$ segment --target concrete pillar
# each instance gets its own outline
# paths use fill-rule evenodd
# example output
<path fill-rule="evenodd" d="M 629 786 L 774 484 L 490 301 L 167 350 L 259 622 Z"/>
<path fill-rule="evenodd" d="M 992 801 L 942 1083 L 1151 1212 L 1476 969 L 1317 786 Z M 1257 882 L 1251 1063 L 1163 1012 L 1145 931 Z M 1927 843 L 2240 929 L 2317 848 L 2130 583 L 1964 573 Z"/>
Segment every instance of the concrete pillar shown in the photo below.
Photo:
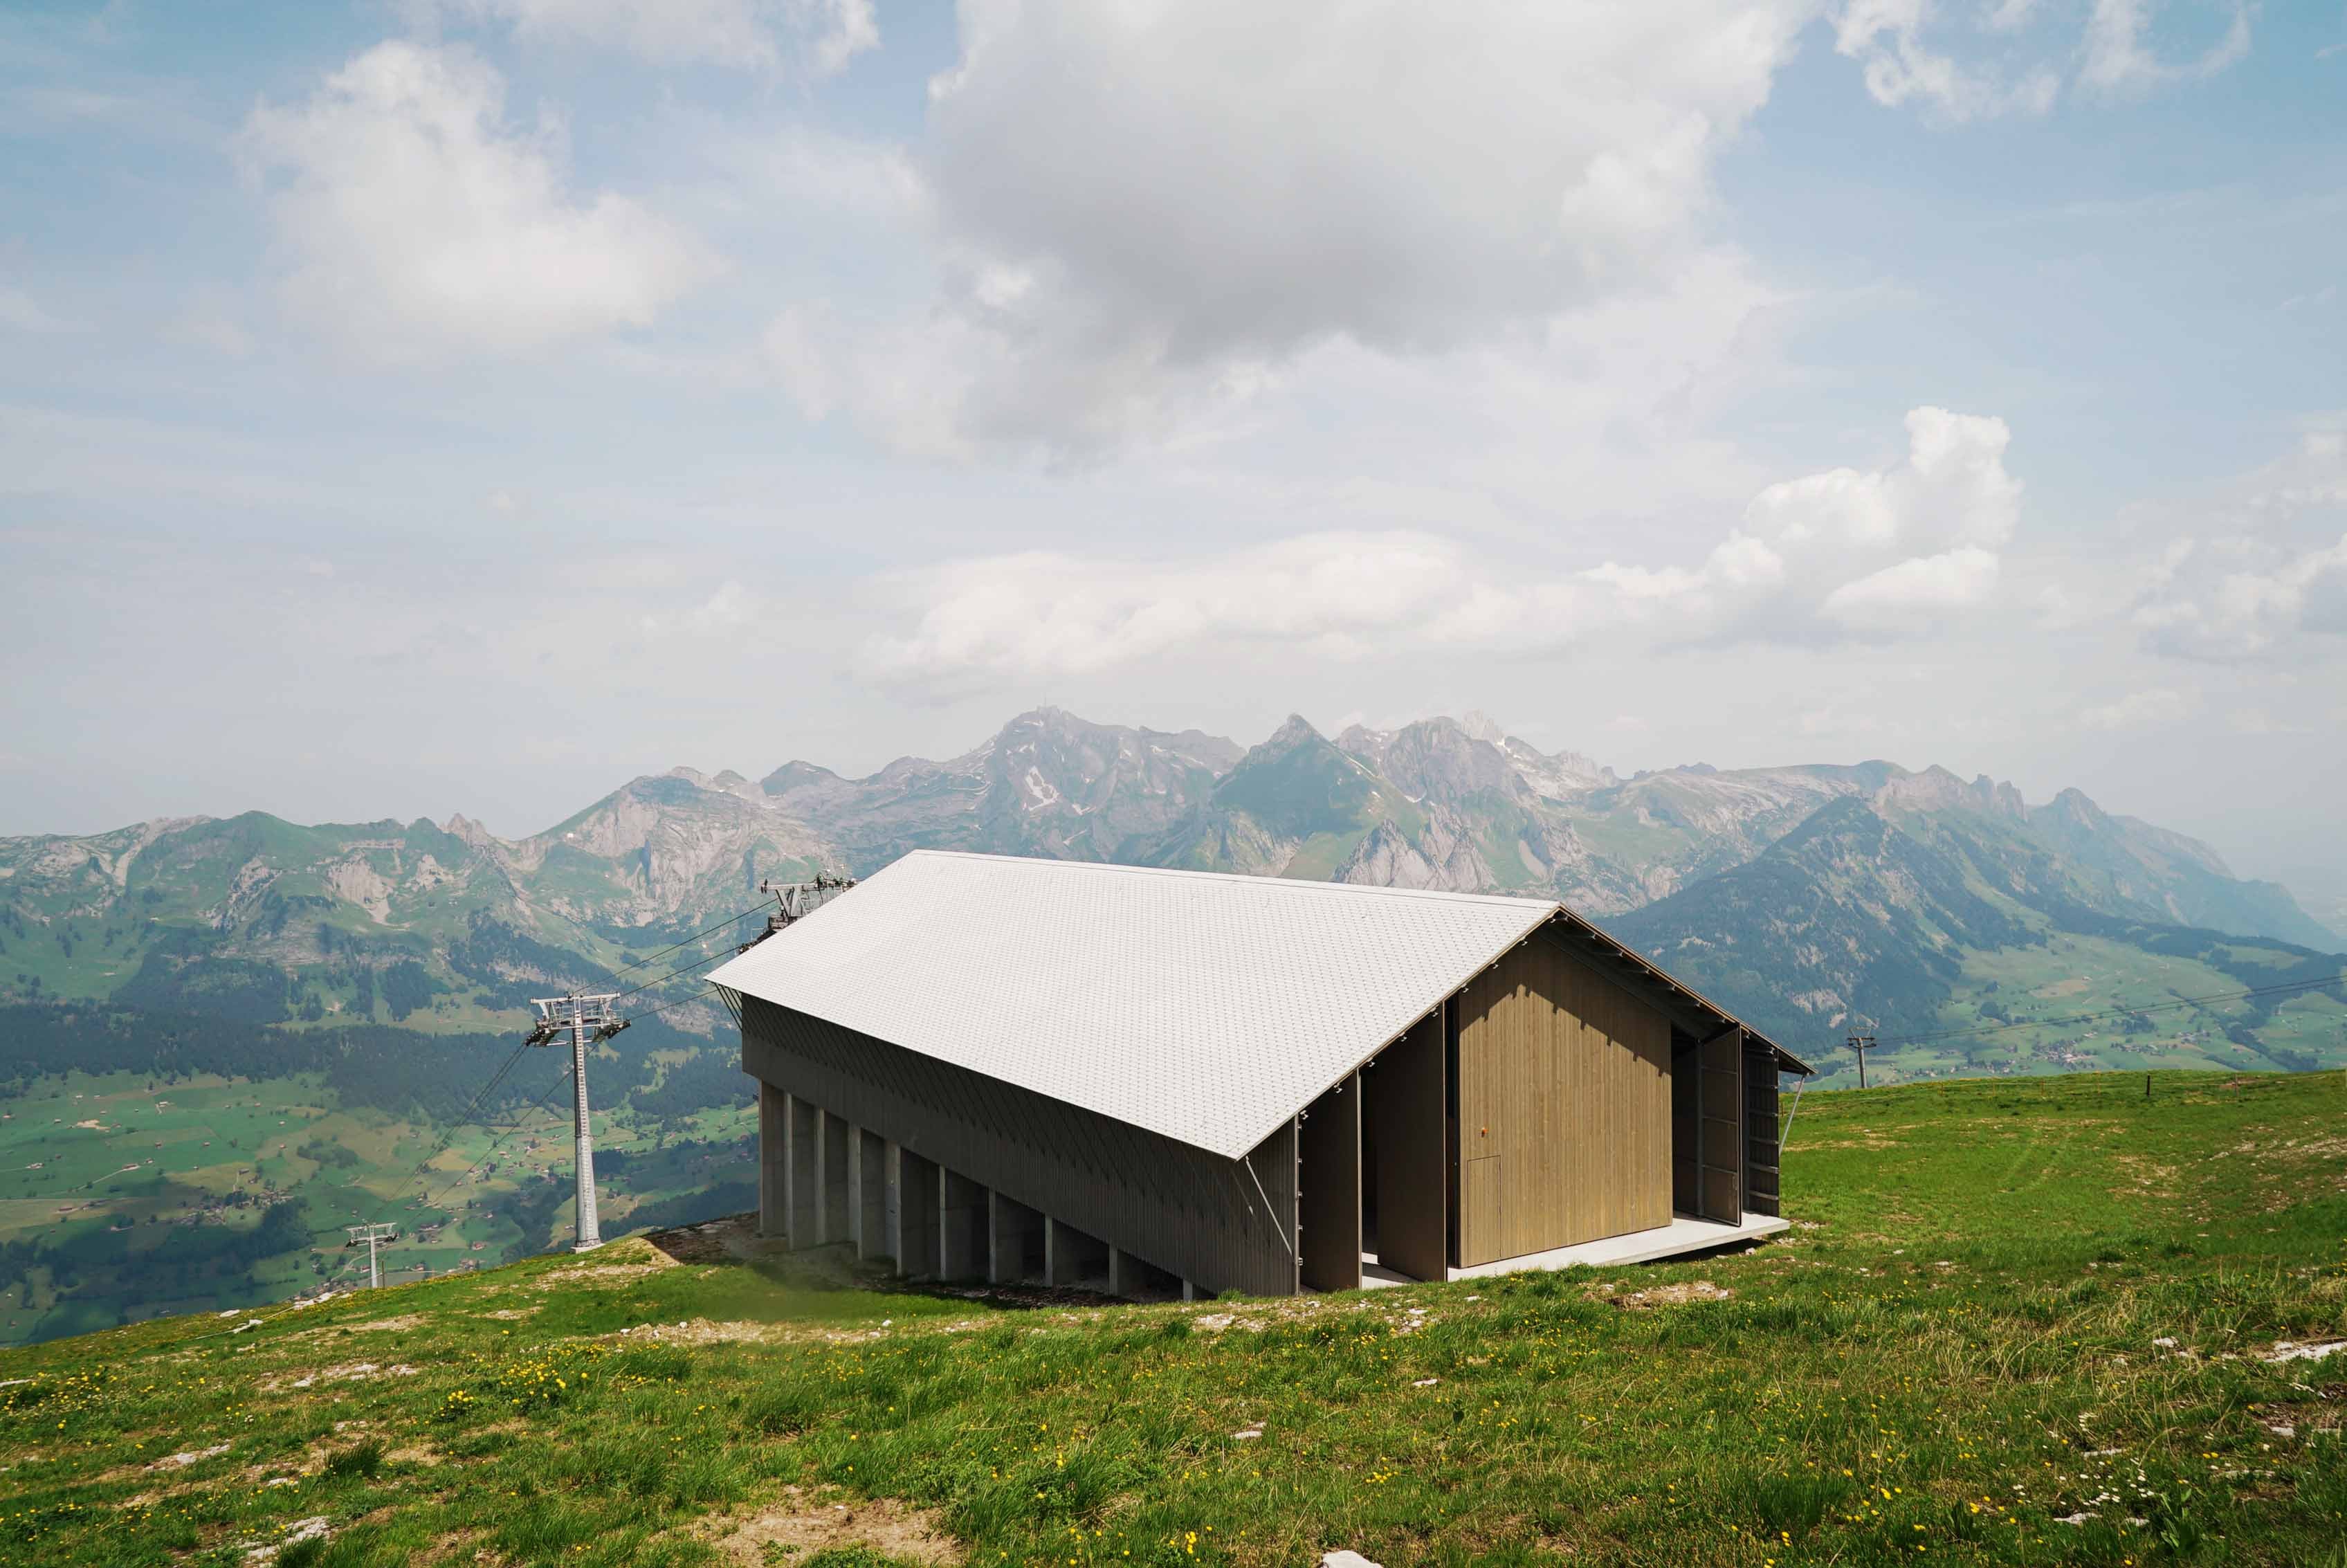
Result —
<path fill-rule="evenodd" d="M 960 1280 L 982 1277 L 986 1272 L 985 1243 L 989 1190 L 971 1179 L 939 1165 L 938 1170 L 938 1271 L 941 1279 Z"/>
<path fill-rule="evenodd" d="M 897 1186 L 899 1210 L 897 1266 L 899 1274 L 911 1279 L 939 1277 L 940 1208 L 940 1179 L 936 1163 L 905 1150 L 899 1150 L 900 1178 Z"/>
<path fill-rule="evenodd" d="M 1073 1285 L 1074 1255 L 1063 1224 L 1047 1214 L 1045 1221 L 1045 1283 L 1055 1286 Z"/>
<path fill-rule="evenodd" d="M 789 1101 L 786 1175 L 789 1246 L 796 1249 L 816 1244 L 817 1132 L 821 1114 L 817 1108 L 805 1099 L 792 1094 Z"/>
<path fill-rule="evenodd" d="M 825 1112 L 821 1119 L 818 1226 L 821 1244 L 846 1243 L 850 1237 L 848 1124 L 844 1118 Z"/>
<path fill-rule="evenodd" d="M 1111 1296 L 1122 1297 L 1128 1295 L 1131 1282 L 1125 1255 L 1122 1250 L 1112 1245 L 1108 1250 L 1108 1291 Z"/>
<path fill-rule="evenodd" d="M 865 1255 L 863 1186 L 864 1164 L 861 1155 L 863 1133 L 859 1125 L 848 1123 L 846 1134 L 846 1239 L 850 1245 L 852 1255 L 859 1259 Z"/>
<path fill-rule="evenodd" d="M 761 1080 L 758 1087 L 759 1136 L 758 1202 L 758 1235 L 786 1240 L 789 1227 L 787 1186 L 789 1121 L 787 1094 Z"/>
<path fill-rule="evenodd" d="M 857 1194 L 854 1202 L 857 1257 L 863 1260 L 894 1256 L 894 1238 L 890 1220 L 888 1159 L 889 1143 L 866 1129 L 851 1140 L 852 1153 L 851 1182 Z"/>
<path fill-rule="evenodd" d="M 1184 1277 L 1181 1284 L 1181 1299 L 1185 1302 L 1194 1302 L 1198 1299 L 1197 1288 L 1194 1281 Z"/>
<path fill-rule="evenodd" d="M 1035 1268 L 1028 1260 L 1042 1247 L 1044 1218 L 1040 1213 L 995 1192 L 990 1194 L 988 1219 L 988 1279 L 994 1285 L 1014 1285 L 1030 1278 Z"/>
<path fill-rule="evenodd" d="M 905 1255 L 901 1245 L 902 1225 L 903 1151 L 896 1142 L 883 1140 L 883 1235 L 885 1239 L 885 1254 L 897 1264 L 897 1272 L 900 1276 L 906 1272 Z"/>
<path fill-rule="evenodd" d="M 1054 1286 L 1098 1285 L 1111 1267 L 1110 1258 L 1112 1249 L 1098 1238 L 1052 1218 L 1046 1217 L 1046 1279 Z"/>

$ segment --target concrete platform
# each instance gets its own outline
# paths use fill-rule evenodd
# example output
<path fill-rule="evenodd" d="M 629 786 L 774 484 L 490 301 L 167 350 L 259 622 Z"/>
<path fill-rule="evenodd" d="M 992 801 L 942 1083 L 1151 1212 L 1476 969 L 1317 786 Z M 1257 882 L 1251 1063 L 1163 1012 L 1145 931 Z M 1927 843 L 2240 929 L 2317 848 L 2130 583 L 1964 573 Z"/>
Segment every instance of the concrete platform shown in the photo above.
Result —
<path fill-rule="evenodd" d="M 1522 1271 L 1635 1265 L 1750 1243 L 1787 1230 L 1791 1223 L 1779 1217 L 1746 1213 L 1740 1225 L 1731 1225 L 1678 1214 L 1668 1225 L 1449 1271 L 1450 1280 L 1486 1277 Z M 1368 1288 L 1419 1283 L 1381 1265 L 1376 1254 L 1363 1253 L 1363 1286 Z"/>
<path fill-rule="evenodd" d="M 1450 1280 L 1483 1277 L 1526 1270 L 1633 1265 L 1753 1242 L 1788 1229 L 1790 1222 L 1779 1217 L 1746 1213 L 1736 1226 L 1677 1214 L 1668 1225 L 1449 1271 Z"/>

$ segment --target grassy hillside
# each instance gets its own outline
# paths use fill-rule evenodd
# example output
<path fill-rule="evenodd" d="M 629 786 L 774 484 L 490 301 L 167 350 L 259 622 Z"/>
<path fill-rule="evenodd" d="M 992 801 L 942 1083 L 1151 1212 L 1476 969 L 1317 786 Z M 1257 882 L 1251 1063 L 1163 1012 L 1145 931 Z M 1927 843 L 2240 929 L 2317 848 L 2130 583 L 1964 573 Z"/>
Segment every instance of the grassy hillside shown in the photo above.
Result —
<path fill-rule="evenodd" d="M 1296 1565 L 1338 1546 L 1400 1564 L 2347 1563 L 2347 1357 L 2293 1350 L 2347 1338 L 2347 1081 L 2339 1074 L 2228 1076 L 2068 1076 L 1807 1096 L 1786 1157 L 1790 1235 L 1747 1254 L 1642 1269 L 1539 1275 L 1279 1302 L 1120 1306 L 876 1292 L 823 1280 L 820 1259 L 673 1258 L 639 1241 L 286 1311 L 159 1322 L 0 1355 L 0 1465 L 9 1482 L 0 1557 L 60 1564 L 241 1563 L 249 1547 L 287 1542 L 278 1563 L 862 1564 L 919 1562 Z"/>

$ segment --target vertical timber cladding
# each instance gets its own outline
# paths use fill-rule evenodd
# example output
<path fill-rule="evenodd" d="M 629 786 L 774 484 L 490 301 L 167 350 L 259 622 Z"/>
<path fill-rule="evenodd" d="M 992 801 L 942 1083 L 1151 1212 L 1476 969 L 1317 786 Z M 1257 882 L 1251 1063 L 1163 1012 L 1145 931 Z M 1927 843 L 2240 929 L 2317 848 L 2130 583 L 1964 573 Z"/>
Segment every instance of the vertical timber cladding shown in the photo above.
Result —
<path fill-rule="evenodd" d="M 1741 1224 L 1745 1180 L 1744 1032 L 1740 1026 L 1732 1026 L 1703 1042 L 1696 1054 L 1699 1122 L 1696 1150 L 1699 1166 L 1696 1213 L 1702 1218 L 1729 1225 Z"/>
<path fill-rule="evenodd" d="M 1459 999 L 1460 1266 L 1468 1266 L 1669 1224 L 1671 1214 L 1670 1025 L 1665 1016 L 1542 928 L 1464 987 Z"/>
<path fill-rule="evenodd" d="M 1215 1294 L 1230 1288 L 1255 1295 L 1287 1295 L 1297 1291 L 1296 1137 L 1293 1120 L 1284 1122 L 1241 1163 L 754 998 L 743 998 L 743 1066 L 746 1072 L 899 1145 L 908 1172 L 919 1162 L 934 1194 L 938 1164 Z M 907 1214 L 917 1202 L 908 1181 L 901 1184 Z M 938 1231 L 934 1208 L 923 1216 L 930 1237 Z"/>
<path fill-rule="evenodd" d="M 1743 1057 L 1745 1094 L 1746 1154 L 1745 1209 L 1773 1217 L 1781 1214 L 1780 1182 L 1778 1071 L 1775 1052 L 1768 1048 L 1755 1049 L 1747 1038 Z"/>
<path fill-rule="evenodd" d="M 1305 1112 L 1298 1135 L 1301 1282 L 1308 1288 L 1325 1291 L 1358 1289 L 1361 1285 L 1362 1219 L 1361 1075 L 1354 1073 L 1320 1096 Z"/>

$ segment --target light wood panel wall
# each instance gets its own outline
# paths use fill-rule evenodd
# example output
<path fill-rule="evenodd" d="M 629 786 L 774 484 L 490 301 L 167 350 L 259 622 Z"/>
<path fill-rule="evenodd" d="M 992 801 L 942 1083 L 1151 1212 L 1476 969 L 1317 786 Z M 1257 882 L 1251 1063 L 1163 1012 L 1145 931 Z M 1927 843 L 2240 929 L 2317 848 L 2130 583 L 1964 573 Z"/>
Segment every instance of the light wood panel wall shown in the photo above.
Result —
<path fill-rule="evenodd" d="M 1459 1004 L 1460 1266 L 1468 1266 L 1668 1224 L 1671 1217 L 1670 1024 L 1663 1014 L 1542 931 L 1465 987 Z"/>

